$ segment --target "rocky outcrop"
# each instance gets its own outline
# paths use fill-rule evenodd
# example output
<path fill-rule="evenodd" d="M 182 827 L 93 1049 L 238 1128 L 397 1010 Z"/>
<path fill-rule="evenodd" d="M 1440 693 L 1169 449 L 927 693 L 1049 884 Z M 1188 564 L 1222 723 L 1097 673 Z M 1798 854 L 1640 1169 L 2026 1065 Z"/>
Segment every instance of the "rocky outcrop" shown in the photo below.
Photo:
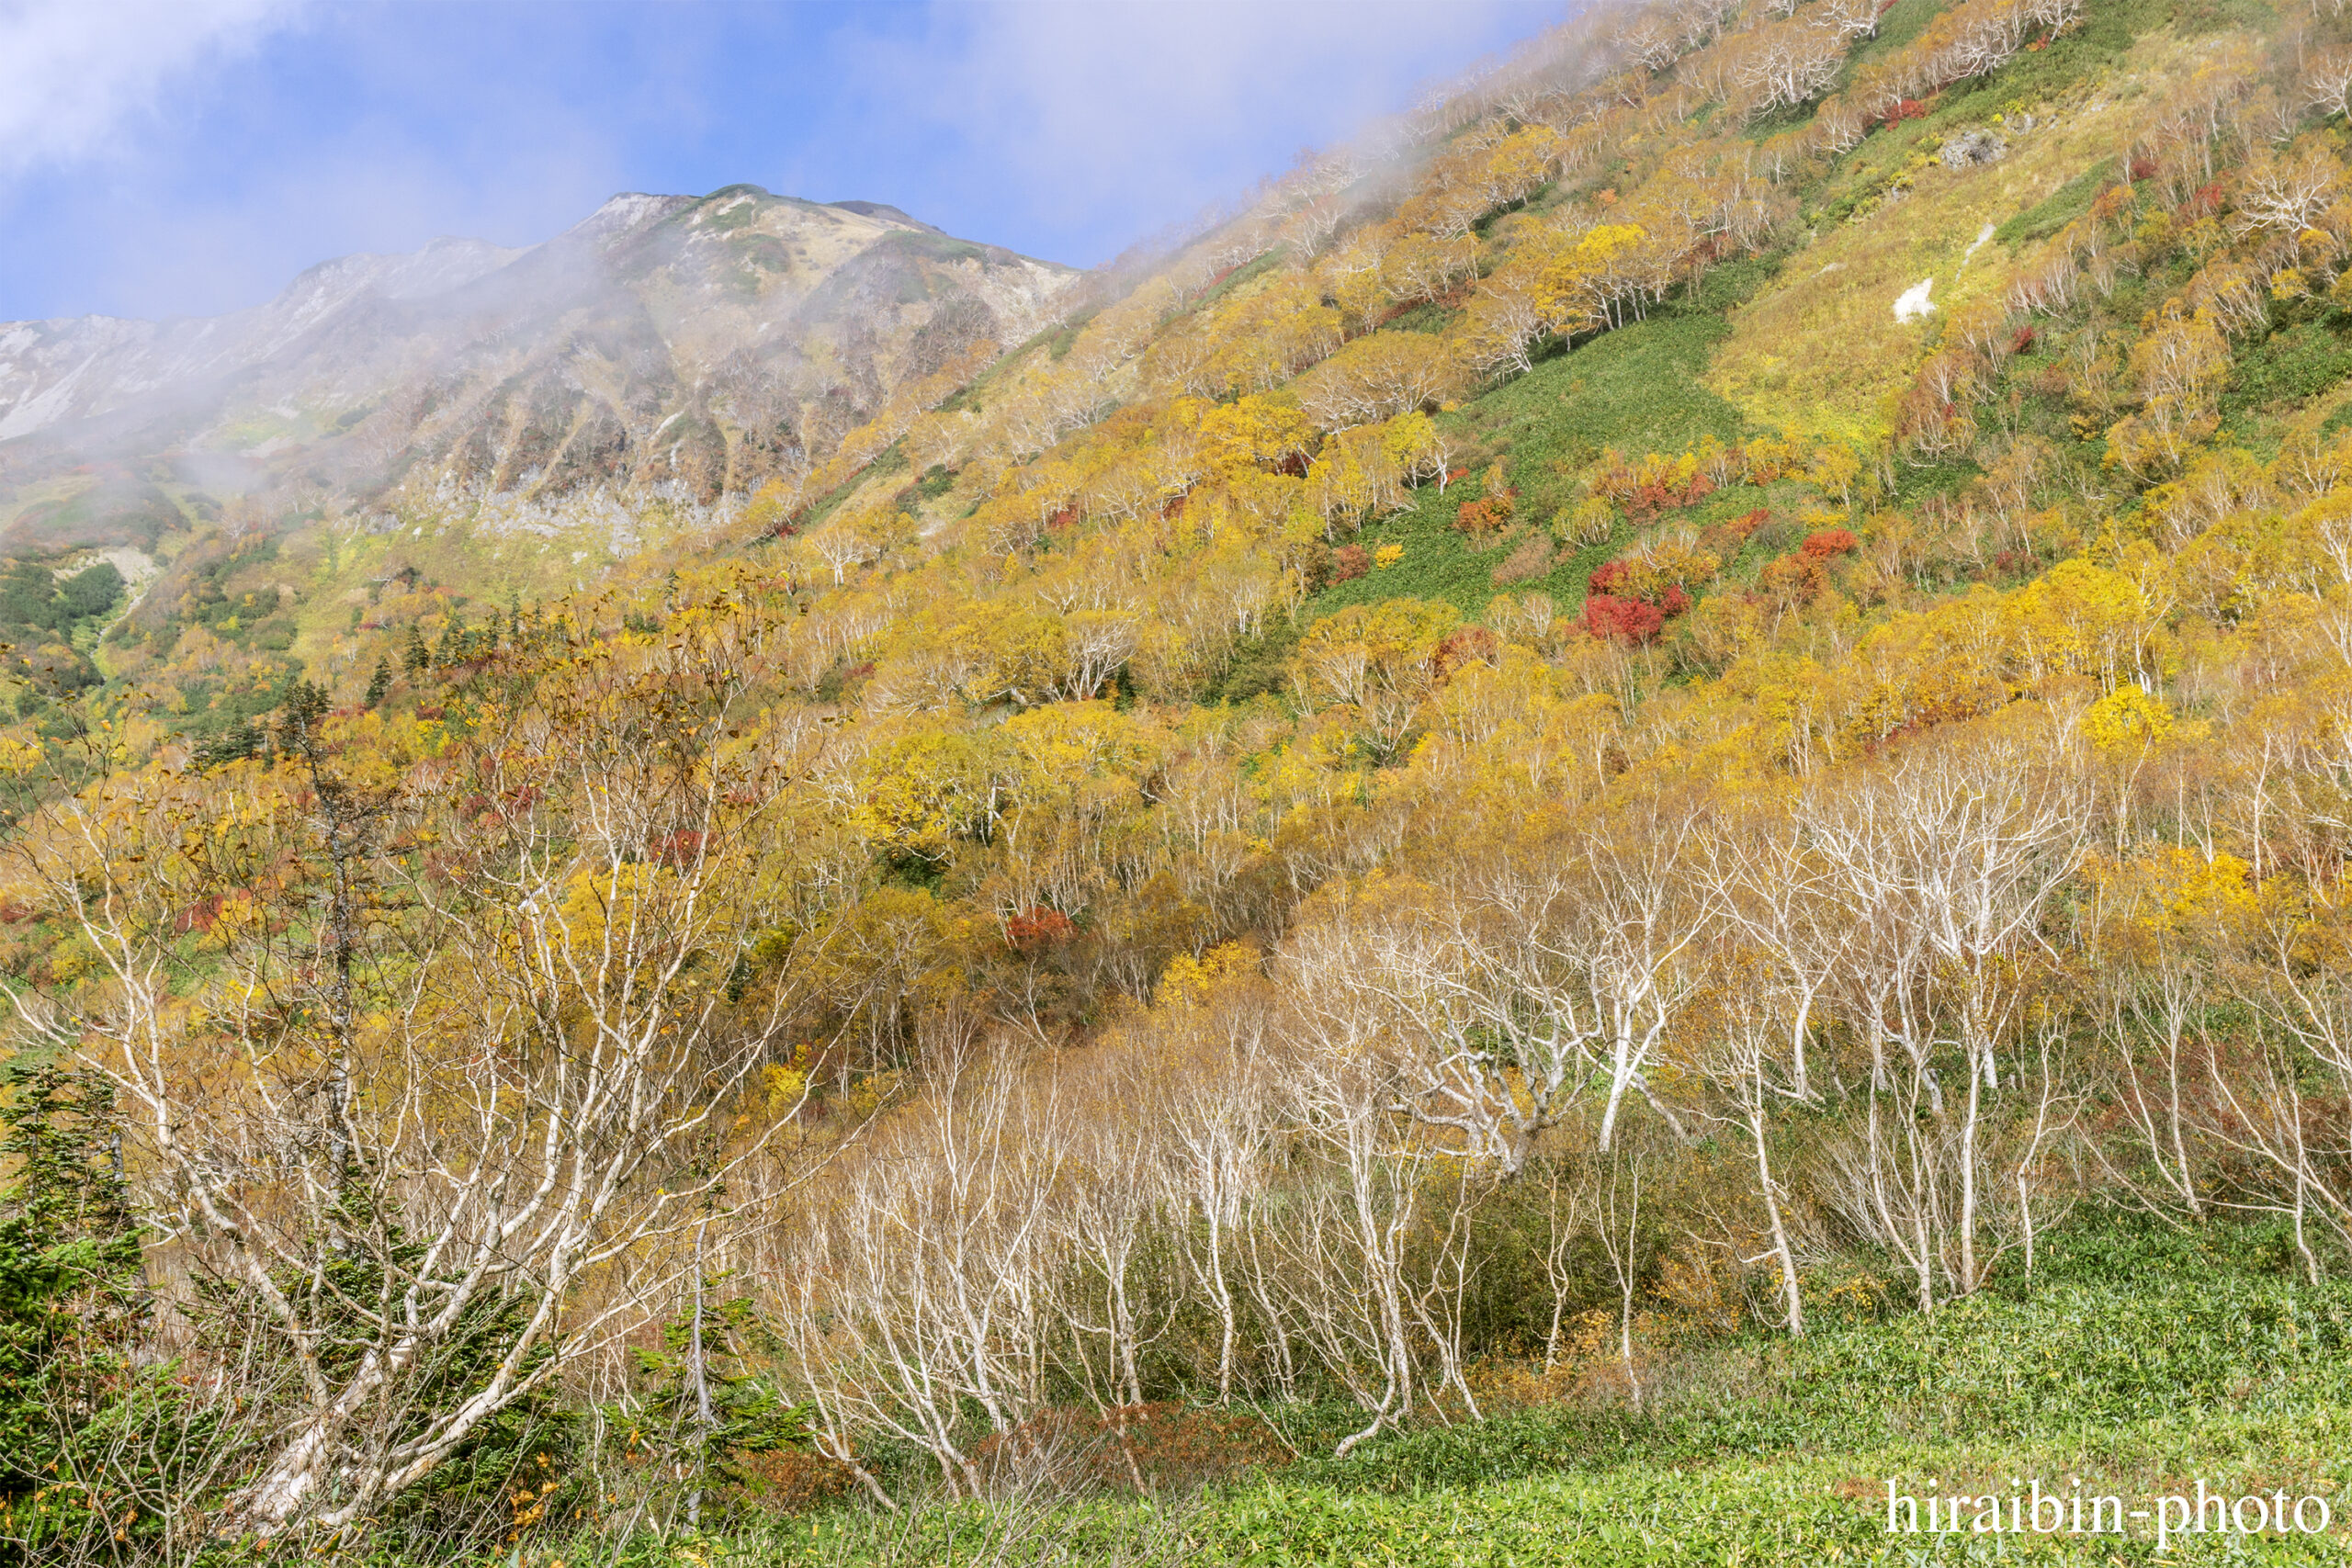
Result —
<path fill-rule="evenodd" d="M 1044 325 L 1072 270 L 952 237 L 883 203 L 810 203 L 738 185 L 702 197 L 624 194 L 547 244 L 515 252 L 469 240 L 440 240 L 410 255 L 344 257 L 308 270 L 270 303 L 222 318 L 147 323 L 102 318 L 0 324 L 0 524 L 12 527 L 40 510 L 43 542 L 107 542 L 119 534 L 106 504 L 60 510 L 58 497 L 104 490 L 75 479 L 106 471 L 229 473 L 238 490 L 307 485 L 361 501 L 405 479 L 450 478 L 503 491 L 546 494 L 596 484 L 680 484 L 704 501 L 824 455 L 825 445 L 907 379 L 933 373 L 977 342 L 1007 348 Z"/>

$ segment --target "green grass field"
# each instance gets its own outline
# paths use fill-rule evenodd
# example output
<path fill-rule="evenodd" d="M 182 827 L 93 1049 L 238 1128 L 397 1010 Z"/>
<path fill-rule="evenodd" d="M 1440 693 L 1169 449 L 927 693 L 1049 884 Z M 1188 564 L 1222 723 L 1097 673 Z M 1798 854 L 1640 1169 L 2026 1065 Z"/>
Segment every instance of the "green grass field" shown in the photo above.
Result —
<path fill-rule="evenodd" d="M 1573 475 L 1611 446 L 1631 454 L 1681 452 L 1709 435 L 1729 442 L 1746 434 L 1736 409 L 1699 384 L 1713 346 L 1729 329 L 1723 312 L 1770 279 L 1771 263 L 1746 262 L 1716 268 L 1691 295 L 1673 300 L 1649 318 L 1545 358 L 1536 367 L 1445 416 L 1474 470 L 1468 482 L 1419 491 L 1413 505 L 1363 531 L 1365 547 L 1401 544 L 1406 553 L 1396 564 L 1324 588 L 1302 607 L 1301 626 L 1352 604 L 1404 598 L 1452 601 L 1466 618 L 1479 618 L 1496 593 L 1548 592 L 1565 615 L 1580 607 L 1589 573 L 1624 547 L 1639 530 L 1627 524 L 1605 541 L 1561 547 L 1544 575 L 1498 585 L 1494 571 L 1531 533 L 1544 533 L 1553 513 L 1574 495 Z M 1482 549 L 1453 527 L 1461 504 L 1478 497 L 1477 472 L 1497 460 L 1520 493 L 1520 524 Z M 1749 491 L 1678 519 L 1700 525 L 1759 502 Z"/>
<path fill-rule="evenodd" d="M 1376 1439 L 1343 1461 L 1322 1458 L 1355 1413 L 1320 1404 L 1266 1412 L 1306 1457 L 1165 1497 L 1025 1495 L 987 1504 L 922 1503 L 894 1517 L 848 1503 L 797 1516 L 740 1511 L 720 1534 L 624 1547 L 621 1558 L 716 1563 L 1173 1563 L 1443 1568 L 1545 1564 L 1785 1564 L 2352 1562 L 2343 1487 L 2352 1477 L 2352 1282 L 2302 1283 L 2275 1239 L 2245 1232 L 2215 1241 L 2098 1224 L 2060 1238 L 2033 1282 L 2015 1281 L 1926 1314 L 1839 1315 L 1826 1298 L 1805 1341 L 1751 1335 L 1667 1351 L 1652 1372 L 1661 1393 L 1639 1414 L 1619 1401 L 1515 1408 L 1481 1423 L 1420 1427 Z M 1957 1533 L 1887 1533 L 1886 1483 L 1894 1478 L 1907 1495 L 2013 1495 L 2037 1480 L 2044 1492 L 2114 1497 L 2151 1517 L 2101 1535 L 1977 1533 L 1973 1503 Z M 2332 1528 L 2319 1534 L 2173 1533 L 2158 1551 L 2155 1514 L 2166 1495 L 2191 1497 L 2199 1478 L 2216 1494 L 2324 1499 Z M 896 1478 L 902 1491 L 921 1495 L 921 1466 L 908 1461 Z"/>

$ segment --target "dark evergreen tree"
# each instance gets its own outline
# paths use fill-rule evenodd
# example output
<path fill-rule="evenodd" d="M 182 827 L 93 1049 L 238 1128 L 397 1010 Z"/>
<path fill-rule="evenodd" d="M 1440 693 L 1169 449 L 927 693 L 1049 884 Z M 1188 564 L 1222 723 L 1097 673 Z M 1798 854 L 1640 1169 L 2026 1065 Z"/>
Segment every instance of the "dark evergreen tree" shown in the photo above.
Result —
<path fill-rule="evenodd" d="M 119 1133 L 111 1089 L 97 1074 L 18 1060 L 7 1073 L 8 1102 L 0 1111 L 0 1152 L 11 1171 L 0 1193 L 0 1562 L 39 1561 L 113 1534 L 81 1459 L 85 1438 L 123 1396 L 133 1373 L 133 1351 L 148 1311 L 139 1227 L 131 1213 L 120 1163 Z"/>
<path fill-rule="evenodd" d="M 249 721 L 235 725 L 199 745 L 195 753 L 195 761 L 199 767 L 220 766 L 260 754 L 267 745 L 267 732 L 257 723 Z"/>
<path fill-rule="evenodd" d="M 699 1289 L 685 1312 L 662 1325 L 661 1348 L 639 1347 L 633 1350 L 643 1382 L 644 1417 L 637 1427 L 639 1447 L 687 1478 L 694 1524 L 699 1526 L 705 1487 L 739 1495 L 757 1483 L 744 1461 L 749 1456 L 809 1448 L 806 1409 L 785 1399 L 773 1377 L 762 1369 L 777 1360 L 779 1350 L 748 1297 L 706 1298 Z"/>

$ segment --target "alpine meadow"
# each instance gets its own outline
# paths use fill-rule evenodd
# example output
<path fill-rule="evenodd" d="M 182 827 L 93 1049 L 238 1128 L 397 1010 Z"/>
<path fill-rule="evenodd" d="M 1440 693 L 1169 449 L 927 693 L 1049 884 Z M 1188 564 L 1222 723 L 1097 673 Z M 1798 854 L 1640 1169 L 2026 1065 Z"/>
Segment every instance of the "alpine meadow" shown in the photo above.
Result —
<path fill-rule="evenodd" d="M 0 1568 L 1359 1565 L 2352 1562 L 2352 18 L 2339 0 L 1661 0 L 1589 9 L 1150 246 L 1077 272 L 864 201 L 628 195 L 536 249 L 463 242 L 322 265 L 269 305 L 218 320 L 0 324 Z"/>

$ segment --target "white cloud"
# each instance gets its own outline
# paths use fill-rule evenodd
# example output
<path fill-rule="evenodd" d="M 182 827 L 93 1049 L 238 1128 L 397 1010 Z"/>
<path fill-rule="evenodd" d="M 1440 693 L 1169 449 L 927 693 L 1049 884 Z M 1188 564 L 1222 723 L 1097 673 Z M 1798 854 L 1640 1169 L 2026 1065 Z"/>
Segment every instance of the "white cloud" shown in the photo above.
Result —
<path fill-rule="evenodd" d="M 1342 140 L 1376 116 L 1405 107 L 1417 84 L 1460 69 L 1478 49 L 1533 32 L 1566 11 L 1559 0 L 1300 0 L 1280 5 L 1141 0 L 1112 4 L 989 1 L 984 4 L 934 4 L 924 35 L 876 54 L 878 73 L 899 111 L 994 165 L 971 172 L 1014 186 L 1046 222 L 1069 223 L 1107 206 L 1148 210 L 1179 220 L 1205 199 L 1237 196 L 1263 167 L 1265 136 L 1272 125 L 1292 127 L 1304 143 Z"/>
<path fill-rule="evenodd" d="M 1247 189 L 1305 144 L 1329 145 L 1411 100 L 1418 85 L 1534 32 L 1565 10 L 1564 0 L 925 0 L 919 6 L 323 6 L 306 0 L 0 0 L 0 315 L 212 313 L 266 300 L 304 266 L 351 251 L 406 251 L 442 232 L 525 245 L 570 226 L 617 189 L 696 192 L 747 179 L 797 197 L 888 200 L 956 233 L 1083 265 Z"/>
<path fill-rule="evenodd" d="M 0 0 L 0 175 L 102 152 L 126 122 L 153 116 L 166 87 L 192 72 L 240 54 L 293 20 L 300 0 Z"/>

